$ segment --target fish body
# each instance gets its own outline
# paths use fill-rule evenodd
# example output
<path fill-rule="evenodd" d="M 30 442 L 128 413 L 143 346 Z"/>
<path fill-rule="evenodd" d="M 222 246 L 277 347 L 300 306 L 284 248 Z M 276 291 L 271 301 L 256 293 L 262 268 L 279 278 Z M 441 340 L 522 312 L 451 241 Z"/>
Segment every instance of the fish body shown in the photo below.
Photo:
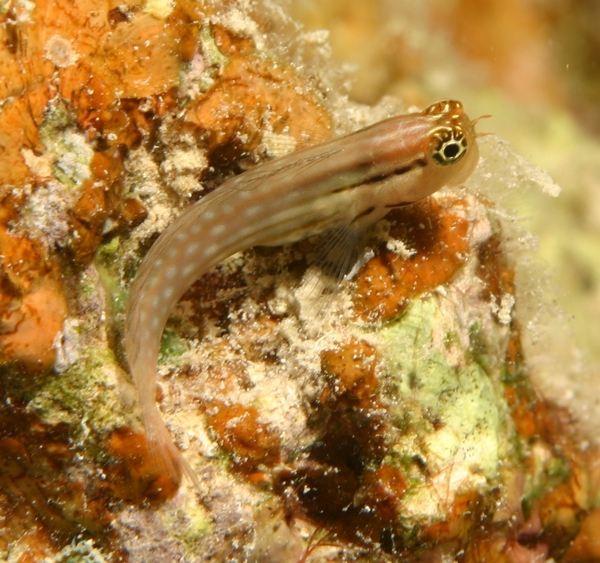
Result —
<path fill-rule="evenodd" d="M 423 111 L 393 117 L 350 134 L 316 146 L 306 148 L 265 163 L 226 181 L 217 189 L 190 206 L 161 234 L 143 260 L 131 288 L 127 305 L 124 338 L 127 361 L 139 395 L 142 417 L 150 448 L 164 470 L 178 483 L 184 470 L 199 488 L 198 479 L 174 444 L 156 404 L 157 359 L 163 330 L 173 307 L 195 280 L 219 262 L 235 253 L 257 245 L 273 246 L 286 244 L 329 231 L 346 233 L 334 239 L 342 242 L 359 239 L 366 229 L 394 208 L 417 202 L 443 187 L 461 185 L 476 167 L 479 158 L 474 123 L 467 116 L 460 101 L 444 100 L 431 105 Z"/>

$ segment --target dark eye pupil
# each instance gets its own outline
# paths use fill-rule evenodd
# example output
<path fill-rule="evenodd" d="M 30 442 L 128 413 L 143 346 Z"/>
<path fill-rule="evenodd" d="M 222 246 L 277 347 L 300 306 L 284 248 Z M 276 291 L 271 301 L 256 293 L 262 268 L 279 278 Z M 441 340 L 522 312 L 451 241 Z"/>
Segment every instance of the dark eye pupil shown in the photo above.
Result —
<path fill-rule="evenodd" d="M 453 159 L 454 158 L 459 154 L 460 150 L 460 149 L 457 143 L 450 143 L 444 147 L 443 151 L 445 158 L 449 159 Z"/>
<path fill-rule="evenodd" d="M 444 166 L 453 164 L 460 160 L 466 152 L 467 148 L 467 142 L 461 129 L 460 128 L 444 127 L 434 133 L 431 145 L 431 155 L 436 162 Z"/>

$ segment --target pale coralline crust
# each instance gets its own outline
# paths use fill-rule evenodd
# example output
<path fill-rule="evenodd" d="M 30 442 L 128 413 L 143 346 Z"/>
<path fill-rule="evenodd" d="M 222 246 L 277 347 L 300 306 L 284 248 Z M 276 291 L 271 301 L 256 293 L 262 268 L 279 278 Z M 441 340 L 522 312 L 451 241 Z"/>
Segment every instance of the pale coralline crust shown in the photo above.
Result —
<path fill-rule="evenodd" d="M 186 483 L 177 493 L 155 473 L 147 458 L 126 376 L 108 346 L 119 352 L 121 306 L 134 268 L 145 248 L 187 202 L 242 166 L 280 150 L 287 138 L 295 147 L 325 139 L 333 129 L 347 131 L 401 110 L 398 101 L 386 100 L 373 109 L 347 103 L 340 79 L 327 66 L 328 49 L 322 34 L 303 34 L 276 3 L 218 2 L 65 2 L 12 3 L 4 20 L 1 67 L 10 80 L 3 83 L 0 142 L 9 149 L 3 153 L 3 193 L 22 192 L 30 205 L 40 203 L 32 195 L 53 181 L 63 188 L 60 232 L 69 232 L 73 219 L 88 236 L 85 249 L 71 243 L 80 270 L 65 272 L 72 307 L 70 321 L 49 331 L 61 355 L 60 376 L 51 373 L 27 400 L 27 408 L 41 419 L 38 428 L 63 423 L 82 455 L 70 468 L 87 474 L 86 487 L 117 505 L 80 524 L 95 541 L 84 545 L 82 554 L 149 563 L 171 557 L 184 561 L 297 562 L 313 544 L 310 560 L 393 561 L 389 552 L 442 538 L 451 546 L 440 550 L 439 557 L 454 557 L 456 537 L 468 537 L 475 524 L 460 520 L 474 506 L 493 515 L 491 504 L 503 506 L 496 514 L 496 528 L 526 525 L 517 498 L 547 486 L 541 469 L 525 489 L 514 446 L 529 421 L 504 394 L 503 369 L 517 330 L 509 299 L 515 295 L 509 282 L 494 292 L 477 269 L 486 260 L 477 252 L 501 233 L 494 209 L 468 193 L 444 194 L 436 199 L 443 213 L 454 213 L 467 225 L 460 257 L 441 286 L 424 284 L 403 317 L 364 320 L 352 310 L 361 273 L 322 302 L 310 294 L 321 274 L 307 267 L 316 251 L 310 241 L 281 250 L 259 249 L 231 257 L 202 279 L 177 308 L 164 340 L 160 405 L 171 431 L 202 482 L 200 496 Z M 354 401 L 374 419 L 384 420 L 385 433 L 373 432 L 384 459 L 368 458 L 374 476 L 364 471 L 356 505 L 371 497 L 399 511 L 391 523 L 396 538 L 370 535 L 354 520 L 350 527 L 318 521 L 303 502 L 299 484 L 318 464 L 310 454 L 324 434 L 323 416 Z M 509 152 L 501 166 L 489 163 L 498 141 L 490 141 L 480 173 L 466 189 L 483 194 L 486 182 L 499 182 L 507 162 L 516 167 L 520 160 Z M 546 439 L 520 445 L 541 465 L 561 464 Z M 68 108 L 61 131 L 53 130 L 54 145 L 44 143 L 40 132 L 64 101 Z M 507 537 L 477 538 L 459 546 L 475 561 L 475 547 L 501 551 Z M 54 259 L 57 236 L 47 222 L 30 236 Z M 71 550 L 39 532 L 37 550 L 58 560 Z M 383 225 L 371 251 L 400 248 L 406 261 L 417 255 L 389 238 Z M 590 486 L 577 497 L 581 511 L 593 506 L 597 476 L 585 474 Z M 343 362 L 323 365 L 326 352 L 358 358 L 355 373 Z M 6 559 L 33 547 L 17 541 L 0 545 Z M 27 51 L 9 49 L 16 28 Z M 58 146 L 71 147 L 78 158 L 66 162 Z M 145 209 L 132 209 L 114 201 L 142 201 Z M 140 506 L 146 495 L 160 502 L 153 509 Z M 10 481 L 16 491 L 34 479 Z M 435 400 L 436 391 L 447 396 L 441 407 Z M 499 500 L 491 494 L 498 485 L 505 495 Z M 81 530 L 75 525 L 64 533 L 73 536 Z M 219 418 L 221 412 L 234 413 L 227 421 Z M 54 303 L 65 302 L 61 289 Z"/>

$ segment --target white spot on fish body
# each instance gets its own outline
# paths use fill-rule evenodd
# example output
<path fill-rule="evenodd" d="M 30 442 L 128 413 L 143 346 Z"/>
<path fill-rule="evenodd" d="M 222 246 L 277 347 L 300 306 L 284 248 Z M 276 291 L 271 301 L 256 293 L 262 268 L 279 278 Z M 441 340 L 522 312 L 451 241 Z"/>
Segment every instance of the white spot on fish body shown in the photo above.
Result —
<path fill-rule="evenodd" d="M 246 200 L 250 198 L 253 194 L 253 192 L 249 190 L 241 190 L 238 192 L 236 192 L 237 197 L 242 200 Z"/>
<path fill-rule="evenodd" d="M 172 245 L 166 253 L 168 259 L 174 259 L 179 253 L 179 246 L 177 245 Z"/>
<path fill-rule="evenodd" d="M 226 226 L 223 224 L 219 224 L 214 226 L 211 230 L 211 236 L 215 237 L 220 235 L 226 230 Z"/>
<path fill-rule="evenodd" d="M 261 205 L 256 205 L 247 208 L 244 213 L 246 217 L 251 217 L 258 214 L 261 211 L 262 207 Z"/>
<path fill-rule="evenodd" d="M 186 247 L 185 251 L 185 255 L 186 257 L 194 255 L 198 250 L 201 244 L 197 243 L 193 243 Z"/>
<path fill-rule="evenodd" d="M 203 252 L 205 256 L 209 257 L 217 253 L 219 249 L 219 245 L 217 244 L 213 244 L 205 248 Z"/>

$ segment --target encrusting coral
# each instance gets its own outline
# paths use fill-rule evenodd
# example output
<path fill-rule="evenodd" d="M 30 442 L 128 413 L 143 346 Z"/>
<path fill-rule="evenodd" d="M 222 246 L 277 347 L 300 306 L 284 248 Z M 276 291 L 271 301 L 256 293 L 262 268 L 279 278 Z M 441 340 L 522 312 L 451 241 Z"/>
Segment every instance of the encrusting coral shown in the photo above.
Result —
<path fill-rule="evenodd" d="M 379 224 L 353 277 L 332 288 L 314 265 L 320 240 L 307 240 L 280 248 L 256 248 L 228 258 L 193 285 L 176 308 L 163 337 L 158 401 L 174 437 L 200 478 L 202 491 L 171 481 L 149 454 L 120 348 L 124 303 L 136 266 L 159 232 L 189 203 L 258 161 L 306 146 L 401 110 L 392 99 L 368 109 L 348 103 L 327 64 L 327 47 L 320 36 L 300 31 L 275 3 L 168 1 L 46 1 L 3 3 L 0 30 L 0 256 L 0 373 L 0 558 L 10 561 L 257 561 L 412 561 L 461 557 L 461 561 L 588 561 L 599 555 L 592 531 L 598 526 L 599 480 L 597 447 L 584 448 L 567 412 L 543 400 L 532 386 L 522 351 L 513 258 L 505 227 L 487 195 L 486 184 L 503 183 L 520 162 L 493 137 L 482 138 L 482 167 L 467 187 L 396 211 Z M 323 281 L 325 294 L 315 300 L 314 287 Z"/>

